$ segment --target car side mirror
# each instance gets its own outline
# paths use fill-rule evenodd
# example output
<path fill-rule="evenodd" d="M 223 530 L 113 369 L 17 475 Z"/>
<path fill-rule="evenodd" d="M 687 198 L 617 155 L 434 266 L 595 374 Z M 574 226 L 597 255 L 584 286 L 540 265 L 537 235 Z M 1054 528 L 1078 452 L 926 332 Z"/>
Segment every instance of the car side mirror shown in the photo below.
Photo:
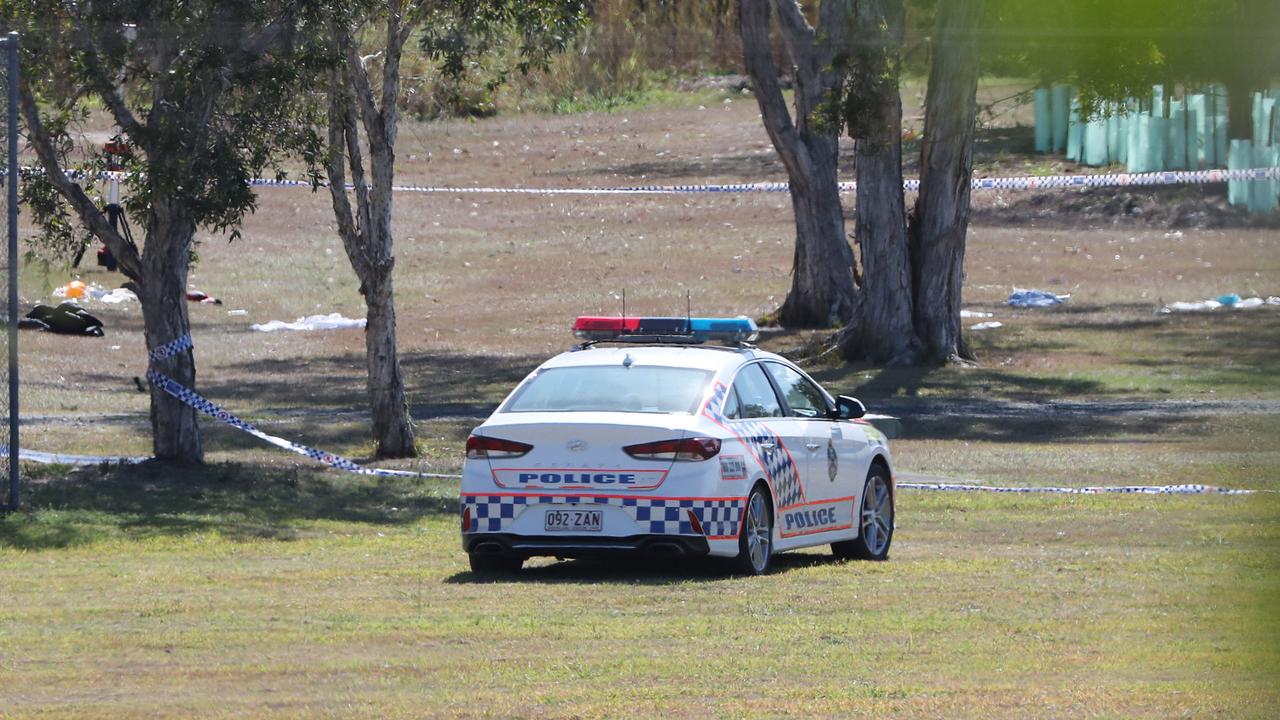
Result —
<path fill-rule="evenodd" d="M 853 419 L 862 418 L 867 412 L 866 408 L 861 401 L 855 398 L 841 395 L 837 399 L 837 406 L 835 414 L 836 419 Z"/>

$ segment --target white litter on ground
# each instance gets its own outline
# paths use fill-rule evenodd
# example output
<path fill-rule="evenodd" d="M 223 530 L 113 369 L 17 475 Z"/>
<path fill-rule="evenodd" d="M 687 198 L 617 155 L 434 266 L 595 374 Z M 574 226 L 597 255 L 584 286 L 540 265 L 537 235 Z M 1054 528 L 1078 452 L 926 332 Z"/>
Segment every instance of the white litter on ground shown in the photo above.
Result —
<path fill-rule="evenodd" d="M 90 294 L 93 299 L 109 304 L 118 304 L 128 302 L 136 302 L 138 299 L 135 293 L 126 288 L 117 288 L 108 292 L 104 292 L 100 295 L 91 287 Z"/>
<path fill-rule="evenodd" d="M 251 324 L 251 329 L 262 332 L 271 332 L 283 330 L 322 330 L 364 328 L 366 324 L 366 319 L 355 319 L 347 318 L 338 313 L 334 313 L 327 315 L 316 315 L 304 317 L 292 322 L 273 320 L 263 324 Z"/>
<path fill-rule="evenodd" d="M 136 302 L 138 298 L 132 291 L 122 287 L 108 290 L 96 283 L 86 284 L 78 280 L 52 290 L 51 296 L 55 298 L 74 300 L 82 303 L 90 301 L 95 301 L 110 304 L 119 304 L 127 302 Z"/>
<path fill-rule="evenodd" d="M 1194 302 L 1174 302 L 1163 305 L 1159 312 L 1165 314 L 1180 312 L 1198 312 L 1211 311 L 1223 308 L 1230 310 L 1249 309 L 1261 307 L 1265 305 L 1274 306 L 1280 305 L 1280 297 L 1271 296 L 1265 300 L 1259 297 L 1244 298 L 1228 304 L 1212 299 Z"/>
<path fill-rule="evenodd" d="M 963 309 L 960 312 L 960 318 L 989 318 L 994 316 L 994 313 L 978 311 L 974 311 Z"/>
<path fill-rule="evenodd" d="M 999 328 L 999 327 L 1003 327 L 1003 323 L 996 321 L 988 321 L 986 322 L 981 322 L 974 325 L 969 328 L 972 331 L 976 331 Z"/>

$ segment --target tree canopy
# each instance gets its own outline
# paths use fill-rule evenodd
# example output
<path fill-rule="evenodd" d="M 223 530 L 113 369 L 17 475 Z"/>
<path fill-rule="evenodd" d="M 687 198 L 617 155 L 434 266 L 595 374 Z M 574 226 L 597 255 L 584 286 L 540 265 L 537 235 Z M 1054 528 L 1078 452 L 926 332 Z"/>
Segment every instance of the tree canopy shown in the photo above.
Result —
<path fill-rule="evenodd" d="M 1037 0 L 988 0 L 983 38 L 984 62 L 992 72 L 1030 77 L 1044 83 L 1069 83 L 1077 88 L 1085 113 L 1096 112 L 1104 101 L 1148 96 L 1152 84 L 1182 84 L 1191 88 L 1217 82 L 1227 86 L 1229 96 L 1246 96 L 1280 78 L 1280 44 L 1274 36 L 1280 25 L 1280 3 L 1270 0 L 1076 0 L 1063 3 L 1048 3 Z"/>

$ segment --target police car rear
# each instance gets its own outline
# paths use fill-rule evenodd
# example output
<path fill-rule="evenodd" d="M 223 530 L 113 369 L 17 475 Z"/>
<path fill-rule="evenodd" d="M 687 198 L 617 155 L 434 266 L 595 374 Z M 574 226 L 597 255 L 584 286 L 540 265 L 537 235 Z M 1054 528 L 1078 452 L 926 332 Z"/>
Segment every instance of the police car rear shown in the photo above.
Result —
<path fill-rule="evenodd" d="M 631 318 L 579 318 L 576 333 L 588 341 L 583 348 L 554 357 L 535 370 L 468 439 L 461 498 L 463 543 L 475 571 L 514 570 L 529 556 L 577 557 L 623 551 L 676 555 L 708 554 L 708 533 L 702 522 L 722 471 L 716 459 L 722 444 L 720 429 L 699 414 L 716 376 L 743 361 L 739 350 L 697 347 L 691 341 L 714 336 L 708 320 L 650 319 L 647 328 Z M 732 327 L 733 338 L 755 330 L 749 319 L 734 319 L 731 326 L 719 321 L 722 334 Z M 623 335 L 634 341 L 616 346 L 588 346 L 604 338 L 614 339 L 622 322 L 631 321 Z M 690 329 L 696 321 L 703 323 L 701 336 Z"/>

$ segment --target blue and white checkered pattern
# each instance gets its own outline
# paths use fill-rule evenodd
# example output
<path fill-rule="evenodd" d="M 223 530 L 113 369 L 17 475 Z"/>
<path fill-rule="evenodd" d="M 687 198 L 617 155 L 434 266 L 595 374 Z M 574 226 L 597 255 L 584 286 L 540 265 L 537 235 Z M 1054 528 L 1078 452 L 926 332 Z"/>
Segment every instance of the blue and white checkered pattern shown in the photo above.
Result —
<path fill-rule="evenodd" d="M 629 514 L 644 534 L 667 535 L 696 535 L 689 519 L 688 511 L 692 510 L 698 518 L 706 537 L 736 537 L 743 507 L 742 501 L 731 499 L 702 500 L 694 499 L 615 497 L 590 496 L 477 494 L 462 497 L 463 508 L 471 510 L 470 532 L 506 533 L 512 523 L 528 506 L 553 504 L 578 506 L 583 505 L 608 505 L 621 508 Z"/>
<path fill-rule="evenodd" d="M 766 476 L 772 485 L 780 509 L 784 509 L 802 501 L 804 497 L 796 466 L 782 439 L 764 424 L 753 420 L 734 422 L 733 429 L 737 436 L 750 447 L 755 455 L 763 463 Z M 767 443 L 772 444 L 774 448 L 767 450 L 763 447 Z"/>
<path fill-rule="evenodd" d="M 726 386 L 717 382 L 704 409 L 704 414 L 734 434 L 747 446 L 764 467 L 766 478 L 771 485 L 780 510 L 802 502 L 805 496 L 794 462 L 781 438 L 764 424 L 754 420 L 735 420 L 731 422 L 724 417 L 722 409 L 727 392 Z M 764 446 L 767 442 L 773 447 L 767 450 Z"/>
<path fill-rule="evenodd" d="M 166 344 L 154 349 L 149 352 L 149 357 L 152 362 L 159 362 L 174 356 L 193 347 L 193 342 L 190 335 L 186 334 Z"/>

